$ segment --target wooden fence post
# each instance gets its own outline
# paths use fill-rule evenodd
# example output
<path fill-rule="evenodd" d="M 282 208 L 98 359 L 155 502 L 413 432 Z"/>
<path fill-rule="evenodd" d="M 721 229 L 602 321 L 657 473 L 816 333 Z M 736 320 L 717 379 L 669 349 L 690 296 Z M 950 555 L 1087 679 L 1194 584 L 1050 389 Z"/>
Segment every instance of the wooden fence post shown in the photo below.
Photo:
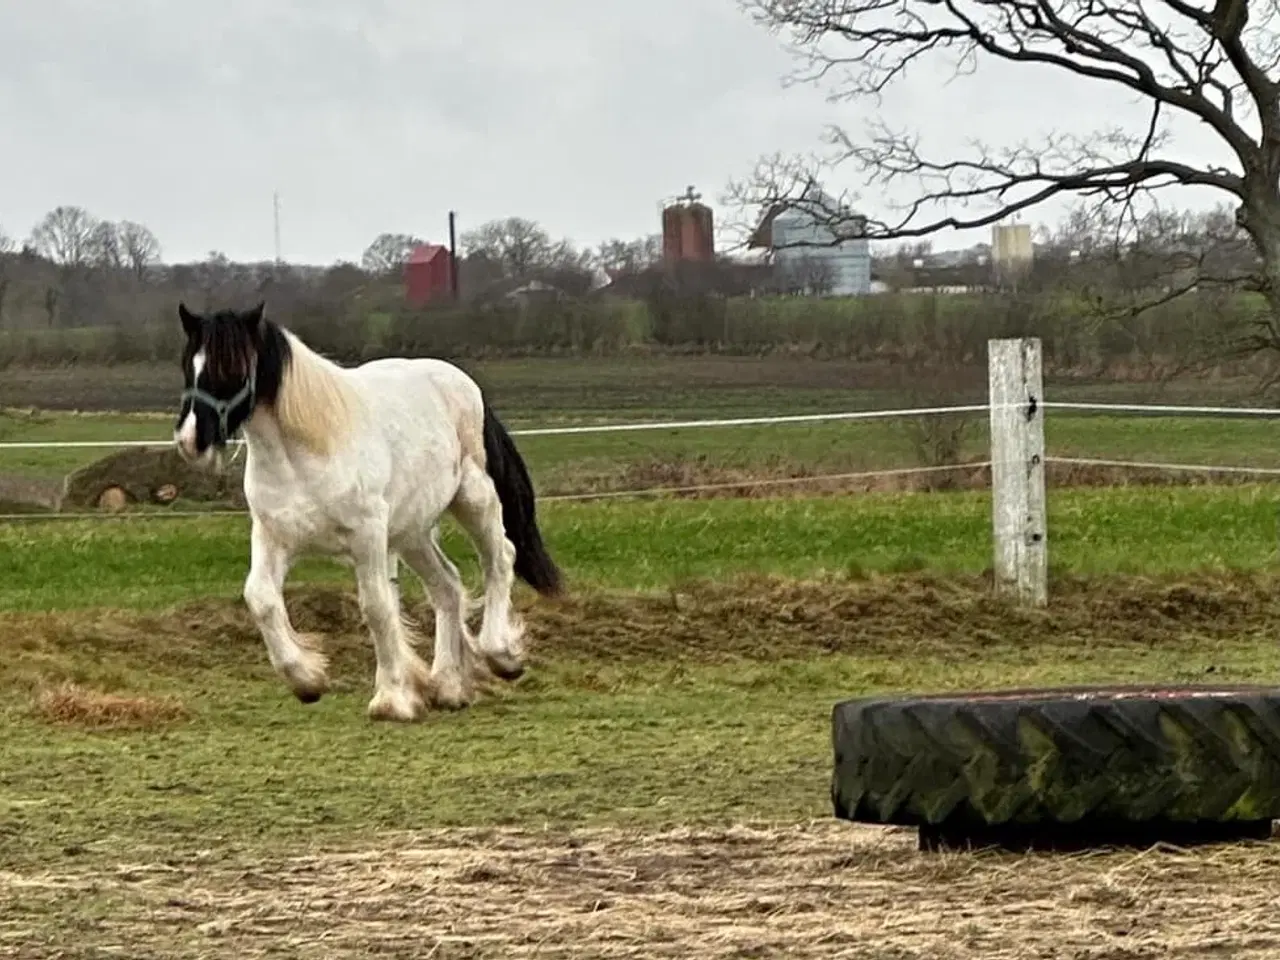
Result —
<path fill-rule="evenodd" d="M 999 593 L 1016 597 L 1021 603 L 1043 607 L 1047 602 L 1047 534 L 1045 488 L 1043 392 L 1041 341 L 1037 338 L 989 340 L 988 344 L 990 427 L 995 588 Z"/>

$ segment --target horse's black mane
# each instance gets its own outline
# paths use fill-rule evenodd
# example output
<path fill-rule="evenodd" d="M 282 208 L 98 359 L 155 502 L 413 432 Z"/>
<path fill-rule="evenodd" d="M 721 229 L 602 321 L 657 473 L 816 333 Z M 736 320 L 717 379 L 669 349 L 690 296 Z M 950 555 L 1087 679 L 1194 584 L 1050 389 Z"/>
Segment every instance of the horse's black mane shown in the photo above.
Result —
<path fill-rule="evenodd" d="M 283 329 L 270 320 L 263 317 L 252 334 L 245 325 L 246 313 L 228 309 L 223 309 L 207 316 L 202 345 L 205 350 L 210 375 L 220 380 L 244 380 L 247 375 L 247 357 L 256 353 L 256 394 L 259 402 L 273 404 L 277 398 L 284 373 L 291 359 L 291 348 Z"/>

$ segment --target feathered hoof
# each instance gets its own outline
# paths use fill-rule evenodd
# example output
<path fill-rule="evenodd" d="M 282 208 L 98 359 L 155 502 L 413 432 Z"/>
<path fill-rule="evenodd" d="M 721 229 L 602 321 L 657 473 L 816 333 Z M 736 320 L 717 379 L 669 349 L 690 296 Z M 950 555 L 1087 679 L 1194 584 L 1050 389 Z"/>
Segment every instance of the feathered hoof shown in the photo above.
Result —
<path fill-rule="evenodd" d="M 432 707 L 444 711 L 454 711 L 463 709 L 470 705 L 474 698 L 474 693 L 457 673 L 433 674 L 427 696 Z"/>
<path fill-rule="evenodd" d="M 512 682 L 518 680 L 525 672 L 525 665 L 519 657 L 508 654 L 499 654 L 485 653 L 484 658 L 485 664 L 490 672 L 495 676 L 505 681 Z"/>
<path fill-rule="evenodd" d="M 319 701 L 329 688 L 327 672 L 327 658 L 317 650 L 304 646 L 301 650 L 301 656 L 287 668 L 279 671 L 297 699 L 303 704 L 313 704 Z"/>
<path fill-rule="evenodd" d="M 367 707 L 367 715 L 370 720 L 384 722 L 410 723 L 419 719 L 424 709 L 423 699 L 416 691 L 394 688 L 377 691 Z"/>

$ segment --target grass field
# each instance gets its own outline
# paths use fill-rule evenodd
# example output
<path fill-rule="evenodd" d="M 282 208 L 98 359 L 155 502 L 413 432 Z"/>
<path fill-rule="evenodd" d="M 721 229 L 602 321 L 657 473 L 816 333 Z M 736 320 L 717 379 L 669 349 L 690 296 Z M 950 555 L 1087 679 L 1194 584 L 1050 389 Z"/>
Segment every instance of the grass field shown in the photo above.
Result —
<path fill-rule="evenodd" d="M 985 373 L 981 370 L 952 371 L 946 386 L 916 384 L 921 374 L 882 365 L 776 356 L 759 358 L 705 356 L 495 361 L 470 365 L 512 429 L 619 421 L 697 419 L 881 409 L 984 401 Z M 958 448 L 949 452 L 927 433 L 941 421 L 888 420 L 520 438 L 541 494 L 552 497 L 593 492 L 729 484 L 862 472 L 984 458 L 988 447 L 986 416 L 966 414 Z M 173 398 L 179 386 L 176 369 L 156 365 L 93 369 L 7 370 L 0 384 L 0 405 L 35 404 L 46 409 L 0 412 L 0 443 L 163 439 L 170 433 Z M 1083 416 L 1057 410 L 1047 418 L 1046 437 L 1050 456 L 1280 467 L 1270 421 Z M 1260 404 L 1256 381 L 1223 379 L 1177 380 L 1162 384 L 1065 381 L 1050 383 L 1050 400 Z M 109 452 L 99 448 L 0 450 L 0 500 L 51 502 L 67 473 Z M 901 476 L 797 487 L 796 491 L 920 489 L 939 482 L 939 477 Z M 1116 472 L 1074 468 L 1055 472 L 1055 483 L 1114 483 Z M 986 482 L 978 475 L 956 474 L 944 479 L 966 484 Z M 1178 483 L 1203 477 L 1177 475 Z"/>
<path fill-rule="evenodd" d="M 300 706 L 274 676 L 238 595 L 248 563 L 244 518 L 35 520 L 0 527 L 0 956 L 370 957 L 809 957 L 926 958 L 1276 956 L 1280 939 L 1269 892 L 1280 879 L 1280 856 L 1266 849 L 1096 854 L 1083 858 L 921 857 L 909 835 L 828 823 L 829 711 L 836 700 L 866 692 L 1125 681 L 1268 681 L 1280 674 L 1279 489 L 1266 485 L 1052 489 L 1049 496 L 1052 607 L 1036 613 L 1010 608 L 989 594 L 990 501 L 984 492 L 547 504 L 539 511 L 548 541 L 571 581 L 570 596 L 552 604 L 518 593 L 530 629 L 531 671 L 516 685 L 493 687 L 472 709 L 394 728 L 365 721 L 374 663 L 345 567 L 306 560 L 290 579 L 289 608 L 299 627 L 325 634 L 335 691 L 313 707 Z M 911 457 L 909 441 L 889 429 L 847 426 L 523 441 L 542 487 L 583 485 L 592 471 L 668 457 L 673 443 L 721 462 L 851 465 Z M 1266 424 L 1060 419 L 1049 424 L 1055 453 L 1268 463 Z M 164 435 L 166 420 L 46 416 L 7 422 L 7 434 L 99 437 L 107 427 Z M 445 543 L 475 587 L 476 566 L 450 524 Z M 412 580 L 406 602 L 429 633 L 431 616 Z M 34 457 L 21 468 L 39 475 L 68 465 Z M 559 409 L 540 422 L 588 418 L 590 410 Z M 539 423 L 538 410 L 515 411 L 513 422 Z"/>
<path fill-rule="evenodd" d="M 914 421 L 898 420 L 676 429 L 636 432 L 518 437 L 542 495 L 557 496 L 608 490 L 632 490 L 864 472 L 932 464 L 937 451 Z M 1280 447 L 1273 442 L 1276 427 L 1268 420 L 1108 416 L 1053 412 L 1046 420 L 1046 444 L 1050 456 L 1280 468 Z M 95 440 L 163 440 L 173 427 L 165 414 L 80 414 L 43 412 L 36 414 L 11 413 L 0 419 L 0 442 L 55 442 Z M 0 479 L 57 483 L 65 474 L 110 452 L 100 448 L 0 449 Z M 964 461 L 986 458 L 989 444 L 986 416 L 968 414 L 957 455 Z M 921 477 L 859 482 L 861 488 L 919 486 Z M 564 422 L 565 416 L 536 420 L 526 413 L 513 419 L 513 429 Z M 694 419 L 711 417 L 714 413 L 686 411 Z M 840 407 L 817 407 L 834 413 Z"/>
<path fill-rule="evenodd" d="M 759 955 L 828 956 L 830 945 L 796 918 L 772 933 L 691 901 L 665 914 L 658 891 L 673 883 L 707 884 L 779 906 L 871 882 L 905 893 L 945 866 L 909 866 L 905 837 L 801 823 L 828 816 L 828 710 L 837 699 L 867 691 L 1141 680 L 1263 680 L 1280 672 L 1272 627 L 1280 610 L 1274 494 L 1264 487 L 1060 491 L 1051 502 L 1054 608 L 1043 614 L 1020 613 L 991 599 L 982 576 L 989 556 L 986 498 L 970 493 L 806 500 L 547 505 L 546 535 L 575 583 L 572 597 L 553 606 L 520 597 L 530 623 L 534 668 L 517 686 L 498 688 L 468 711 L 394 729 L 364 721 L 373 661 L 342 569 L 315 562 L 300 570 L 289 604 L 301 628 L 326 632 L 336 693 L 305 709 L 272 677 L 259 640 L 236 599 L 247 558 L 243 520 L 38 522 L 6 527 L 0 545 L 5 735 L 0 758 L 0 889 L 10 902 L 0 934 L 33 957 L 34 930 L 76 931 L 68 956 L 90 956 L 114 942 L 210 956 L 257 956 L 291 936 L 307 956 L 362 956 L 376 949 L 412 954 L 404 927 L 391 922 L 423 882 L 457 911 L 479 890 L 497 898 L 526 880 L 537 890 L 571 857 L 573 883 L 608 890 L 631 925 L 648 923 L 685 955 L 726 956 L 773 943 Z M 554 956 L 591 942 L 603 956 L 649 956 L 645 941 L 613 944 L 603 921 L 549 934 L 548 919 L 522 896 L 511 929 L 495 927 L 490 903 L 452 925 L 423 916 L 408 927 L 426 943 L 457 943 L 454 956 L 533 955 L 539 936 Z M 1003 956 L 979 935 L 937 954 L 938 927 L 910 923 L 911 906 L 886 902 L 871 913 L 897 925 L 878 956 Z M 312 892 L 360 891 L 362 906 L 302 930 L 283 922 L 293 888 L 322 872 Z M 999 858 L 979 858 L 952 895 L 930 887 L 931 902 L 958 909 L 962 890 L 993 889 L 1007 873 Z M 1072 884 L 1104 892 L 1125 855 L 1075 863 Z M 1084 913 L 1113 915 L 1118 906 L 1101 896 L 1062 907 L 1062 936 Z M 762 874 L 750 862 L 781 842 L 793 853 Z M 1047 898 L 1067 867 L 1031 866 Z M 655 852 L 628 888 L 613 888 L 643 850 Z M 1205 918 L 1197 908 L 1159 936 L 1181 936 Z M 1157 857 L 1147 869 L 1179 875 L 1186 864 Z M 708 923 L 739 950 L 704 940 Z M 1263 880 L 1280 880 L 1280 861 L 1270 859 Z M 386 869 L 390 887 L 366 887 Z"/>

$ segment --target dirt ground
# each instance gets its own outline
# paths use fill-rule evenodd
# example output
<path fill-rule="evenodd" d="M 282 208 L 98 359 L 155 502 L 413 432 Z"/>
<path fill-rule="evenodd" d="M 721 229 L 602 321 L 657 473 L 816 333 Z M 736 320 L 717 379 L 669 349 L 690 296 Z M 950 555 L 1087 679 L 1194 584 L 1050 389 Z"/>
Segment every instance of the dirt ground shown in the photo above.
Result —
<path fill-rule="evenodd" d="M 431 957 L 443 959 L 499 957 L 865 958 L 872 960 L 1057 957 L 1087 960 L 1225 956 L 1244 959 L 1280 956 L 1280 847 L 1259 843 L 1189 852 L 1171 848 L 1071 856 L 917 853 L 913 834 L 827 821 L 797 826 L 639 832 L 603 829 L 551 834 L 499 830 L 438 832 L 402 837 L 382 848 L 253 862 L 219 860 L 213 855 L 163 863 L 119 864 L 104 870 L 22 875 L 0 872 L 0 954 L 14 958 L 161 957 Z M 42 946 L 43 930 L 62 930 L 60 943 Z"/>

